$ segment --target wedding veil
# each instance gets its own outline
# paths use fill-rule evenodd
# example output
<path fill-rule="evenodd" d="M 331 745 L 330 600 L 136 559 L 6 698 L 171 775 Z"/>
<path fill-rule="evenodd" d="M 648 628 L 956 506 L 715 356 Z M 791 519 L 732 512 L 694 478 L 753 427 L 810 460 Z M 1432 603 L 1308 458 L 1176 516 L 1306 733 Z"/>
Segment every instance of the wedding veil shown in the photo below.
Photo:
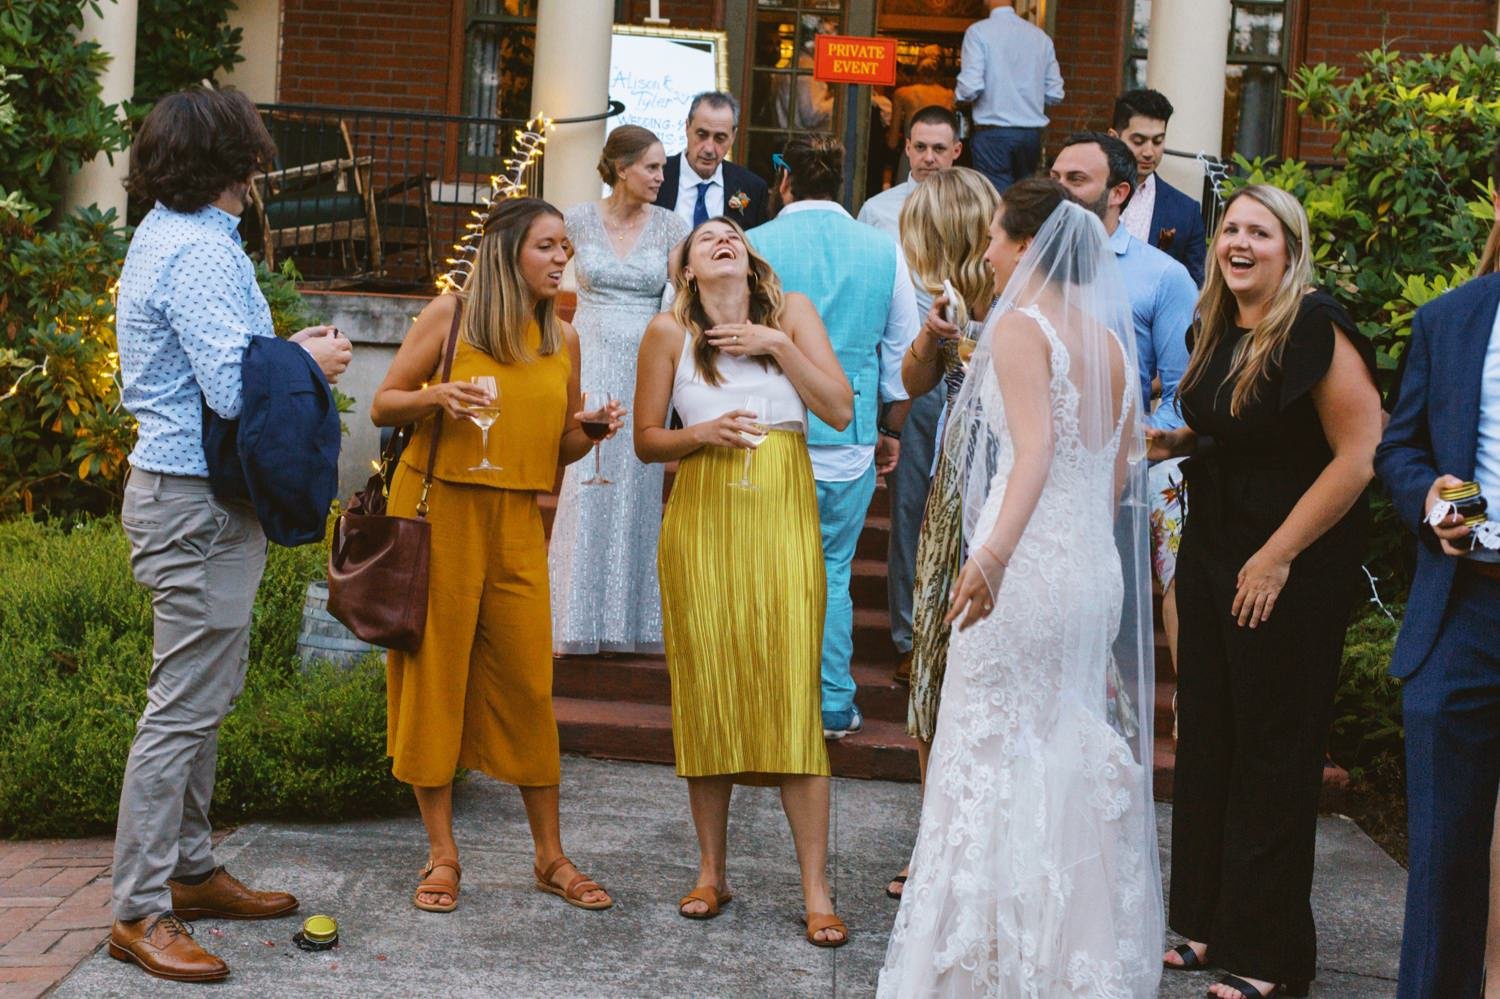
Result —
<path fill-rule="evenodd" d="M 1054 427 L 1058 432 L 1050 475 L 1082 487 L 1066 495 L 1067 520 L 1107 554 L 1113 536 L 1125 592 L 1120 611 L 1081 600 L 1076 617 L 1058 638 L 1065 664 L 1079 664 L 1079 676 L 1088 677 L 1084 698 L 1129 745 L 1142 773 L 1143 817 L 1150 858 L 1155 861 L 1156 830 L 1151 795 L 1155 682 L 1148 504 L 1140 385 L 1131 304 L 1103 225 L 1093 212 L 1066 200 L 1054 210 L 1028 246 L 986 322 L 970 364 L 970 372 L 954 404 L 943 445 L 958 474 L 964 510 L 964 535 L 970 551 L 986 538 L 973 536 L 990 491 L 1005 487 L 995 476 L 1006 428 L 998 383 L 988 367 L 1005 364 L 1004 345 L 995 346 L 995 329 L 1003 317 L 1014 312 L 1040 313 L 1056 332 L 1064 357 L 1053 346 L 1053 370 L 1062 365 L 1076 395 L 1076 407 L 1065 389 L 1053 399 Z M 1062 580 L 1060 586 L 1078 585 L 1084 593 L 1102 593 L 1100 580 Z M 1076 415 L 1077 439 L 1067 432 L 1069 422 Z M 1101 563 L 1098 573 L 1110 573 L 1113 567 Z M 1040 502 L 1056 502 L 1055 492 Z"/>

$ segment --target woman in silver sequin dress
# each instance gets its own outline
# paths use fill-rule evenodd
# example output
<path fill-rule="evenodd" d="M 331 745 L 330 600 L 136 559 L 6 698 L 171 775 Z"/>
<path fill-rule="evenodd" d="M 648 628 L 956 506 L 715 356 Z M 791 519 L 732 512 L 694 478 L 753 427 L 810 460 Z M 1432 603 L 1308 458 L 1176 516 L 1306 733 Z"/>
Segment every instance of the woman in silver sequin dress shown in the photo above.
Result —
<path fill-rule="evenodd" d="M 657 572 L 657 547 L 662 514 L 663 466 L 637 461 L 627 432 L 601 444 L 602 473 L 612 485 L 582 485 L 594 473 L 592 460 L 570 466 L 565 474 L 549 549 L 554 653 L 591 655 L 603 652 L 661 652 L 662 621 Z M 658 311 L 668 276 L 668 252 L 688 234 L 688 225 L 673 212 L 653 206 L 666 158 L 660 141 L 647 129 L 625 124 L 612 132 L 599 161 L 599 173 L 612 189 L 609 197 L 573 207 L 565 216 L 578 284 L 578 306 L 572 321 L 581 342 L 581 390 L 610 393 L 627 404 L 634 396 L 638 347 L 647 324 Z"/>

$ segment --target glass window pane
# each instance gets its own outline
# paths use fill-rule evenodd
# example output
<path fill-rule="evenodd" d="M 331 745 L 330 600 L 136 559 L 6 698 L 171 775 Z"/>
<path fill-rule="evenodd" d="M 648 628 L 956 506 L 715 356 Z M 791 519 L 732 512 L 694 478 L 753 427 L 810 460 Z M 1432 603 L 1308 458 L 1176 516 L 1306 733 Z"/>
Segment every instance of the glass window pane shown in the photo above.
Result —
<path fill-rule="evenodd" d="M 1276 67 L 1259 65 L 1230 66 L 1226 83 L 1225 136 L 1233 139 L 1225 153 L 1236 152 L 1249 158 L 1276 155 L 1279 151 L 1283 85 L 1281 72 Z"/>
<path fill-rule="evenodd" d="M 795 50 L 796 18 L 794 14 L 763 13 L 757 18 L 754 54 L 754 66 L 765 68 L 786 68 L 791 66 Z"/>
<path fill-rule="evenodd" d="M 749 111 L 749 122 L 752 127 L 786 128 L 789 123 L 790 96 L 793 86 L 793 77 L 791 73 L 756 70 L 752 78 L 752 99 Z"/>
<path fill-rule="evenodd" d="M 797 74 L 795 89 L 796 99 L 796 126 L 802 129 L 812 131 L 831 131 L 837 118 L 837 88 L 827 83 L 815 80 L 810 74 Z"/>
<path fill-rule="evenodd" d="M 770 185 L 775 182 L 775 172 L 772 167 L 771 156 L 772 152 L 780 152 L 784 147 L 788 137 L 786 133 L 762 131 L 756 131 L 751 133 L 747 146 L 747 159 L 741 164 L 762 178 Z"/>
<path fill-rule="evenodd" d="M 1129 46 L 1135 50 L 1144 51 L 1148 45 L 1151 8 L 1151 0 L 1134 0 L 1133 11 L 1132 29 L 1129 38 Z"/>
<path fill-rule="evenodd" d="M 1238 55 L 1253 55 L 1279 57 L 1281 53 L 1284 12 L 1279 7 L 1257 9 L 1243 8 L 1235 9 L 1230 36 L 1230 59 Z"/>

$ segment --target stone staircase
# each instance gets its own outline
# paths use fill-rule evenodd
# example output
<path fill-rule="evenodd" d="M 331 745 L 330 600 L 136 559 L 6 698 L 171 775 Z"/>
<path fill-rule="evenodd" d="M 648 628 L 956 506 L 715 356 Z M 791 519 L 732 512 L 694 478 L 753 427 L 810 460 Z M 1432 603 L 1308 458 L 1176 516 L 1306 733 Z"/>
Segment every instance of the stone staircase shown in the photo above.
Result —
<path fill-rule="evenodd" d="M 889 494 L 883 483 L 878 485 L 856 551 L 851 583 L 855 612 L 853 676 L 858 686 L 856 698 L 866 721 L 860 732 L 828 745 L 834 776 L 909 781 L 918 779 L 916 744 L 905 732 L 908 689 L 891 678 L 898 657 L 890 638 L 886 588 L 886 554 L 890 528 Z M 616 655 L 612 656 L 566 656 L 554 660 L 554 703 L 563 751 L 595 757 L 670 764 L 674 763 L 666 663 L 662 656 Z M 1154 766 L 1156 795 L 1171 796 L 1173 764 L 1171 701 L 1175 685 L 1164 635 L 1161 631 L 1159 600 L 1156 609 L 1157 669 Z M 1325 777 L 1325 801 L 1347 783 L 1347 774 L 1331 765 Z M 555 507 L 555 496 L 542 496 L 541 505 L 549 536 Z M 670 492 L 672 474 L 669 467 L 663 494 Z"/>

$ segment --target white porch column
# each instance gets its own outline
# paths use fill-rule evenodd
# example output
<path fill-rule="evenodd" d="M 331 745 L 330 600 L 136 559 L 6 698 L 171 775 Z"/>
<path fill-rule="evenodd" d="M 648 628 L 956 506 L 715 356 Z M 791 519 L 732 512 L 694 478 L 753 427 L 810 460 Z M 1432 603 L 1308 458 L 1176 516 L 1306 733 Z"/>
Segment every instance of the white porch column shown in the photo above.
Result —
<path fill-rule="evenodd" d="M 101 76 L 101 99 L 104 103 L 117 105 L 133 96 L 137 18 L 137 0 L 105 0 L 98 15 L 88 6 L 84 6 L 84 25 L 78 36 L 81 42 L 94 41 L 111 57 Z M 64 197 L 64 211 L 95 203 L 101 209 L 114 208 L 120 222 L 124 222 L 126 202 L 123 180 L 128 171 L 129 156 L 127 151 L 115 152 L 113 164 L 104 153 L 83 166 L 68 179 Z"/>
<path fill-rule="evenodd" d="M 1231 15 L 1230 0 L 1152 0 L 1148 48 L 1147 86 L 1166 95 L 1175 109 L 1168 131 L 1168 147 L 1182 152 L 1221 154 L 1228 40 Z M 1168 156 L 1159 169 L 1166 180 L 1195 199 L 1201 198 L 1203 171 L 1194 161 Z"/>
<path fill-rule="evenodd" d="M 236 87 L 257 103 L 273 103 L 277 100 L 280 46 L 281 0 L 236 0 L 236 8 L 229 12 L 228 23 L 231 28 L 240 28 L 242 33 L 240 51 L 243 61 L 222 75 L 221 83 Z"/>
<path fill-rule="evenodd" d="M 607 106 L 614 0 L 539 0 L 534 56 L 532 114 L 543 113 L 554 119 L 602 113 Z M 542 160 L 544 197 L 560 209 L 600 197 L 601 181 L 595 168 L 605 140 L 605 122 L 560 125 L 550 134 Z"/>

